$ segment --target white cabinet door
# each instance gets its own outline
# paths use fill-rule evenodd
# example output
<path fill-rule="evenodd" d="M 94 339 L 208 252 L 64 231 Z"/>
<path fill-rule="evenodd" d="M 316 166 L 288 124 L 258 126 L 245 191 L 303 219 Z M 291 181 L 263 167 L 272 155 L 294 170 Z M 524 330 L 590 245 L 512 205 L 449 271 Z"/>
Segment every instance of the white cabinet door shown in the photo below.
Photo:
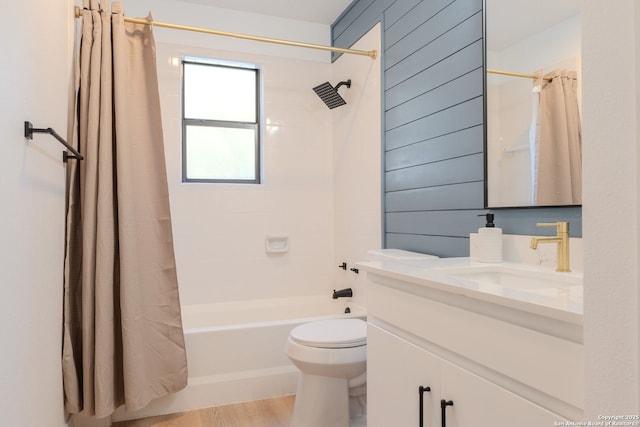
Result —
<path fill-rule="evenodd" d="M 446 427 L 530 427 L 553 426 L 555 421 L 565 420 L 553 413 L 478 376 L 450 363 L 443 361 L 441 365 L 441 395 L 443 399 L 453 401 L 453 406 L 446 407 Z"/>
<path fill-rule="evenodd" d="M 428 352 L 369 323 L 367 337 L 367 419 L 368 427 L 419 427 L 419 386 L 430 387 L 432 391 L 423 393 L 424 405 L 423 409 L 424 427 L 439 426 L 440 394 L 440 361 Z"/>

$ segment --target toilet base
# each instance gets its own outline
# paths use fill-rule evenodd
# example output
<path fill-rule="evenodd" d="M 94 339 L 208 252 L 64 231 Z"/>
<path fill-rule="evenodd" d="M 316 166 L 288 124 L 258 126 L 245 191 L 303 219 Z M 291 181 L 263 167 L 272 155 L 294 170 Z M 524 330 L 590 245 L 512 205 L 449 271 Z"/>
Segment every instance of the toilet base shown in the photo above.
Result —
<path fill-rule="evenodd" d="M 366 415 L 366 394 L 358 395 L 359 396 L 350 395 L 349 400 L 349 410 L 352 427 L 355 419 L 361 418 Z"/>
<path fill-rule="evenodd" d="M 351 421 L 350 427 L 367 427 L 367 423 L 366 414 L 355 418 L 352 418 Z"/>
<path fill-rule="evenodd" d="M 291 427 L 350 427 L 349 394 L 348 379 L 301 374 L 299 378 Z"/>

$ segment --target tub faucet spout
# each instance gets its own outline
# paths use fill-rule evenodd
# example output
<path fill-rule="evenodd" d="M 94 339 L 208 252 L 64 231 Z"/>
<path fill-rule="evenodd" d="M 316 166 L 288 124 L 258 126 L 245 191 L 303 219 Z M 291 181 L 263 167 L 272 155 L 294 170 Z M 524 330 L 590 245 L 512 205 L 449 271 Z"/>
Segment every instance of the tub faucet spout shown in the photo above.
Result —
<path fill-rule="evenodd" d="M 353 293 L 351 288 L 346 288 L 336 291 L 335 289 L 333 292 L 332 298 L 335 299 L 342 297 L 352 297 Z"/>

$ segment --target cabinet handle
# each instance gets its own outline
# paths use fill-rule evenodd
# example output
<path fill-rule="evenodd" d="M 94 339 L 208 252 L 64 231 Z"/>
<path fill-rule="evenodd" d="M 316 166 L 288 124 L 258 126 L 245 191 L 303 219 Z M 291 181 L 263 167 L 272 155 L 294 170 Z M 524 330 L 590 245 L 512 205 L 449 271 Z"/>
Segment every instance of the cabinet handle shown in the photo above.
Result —
<path fill-rule="evenodd" d="M 451 400 L 448 401 L 443 399 L 441 401 L 441 417 L 442 427 L 446 427 L 446 407 L 449 406 L 453 406 L 454 402 Z"/>
<path fill-rule="evenodd" d="M 423 412 L 424 400 L 424 394 L 425 392 L 429 392 L 431 391 L 430 387 L 425 387 L 421 385 L 418 389 L 419 395 L 419 427 L 423 427 L 424 425 L 424 416 Z"/>

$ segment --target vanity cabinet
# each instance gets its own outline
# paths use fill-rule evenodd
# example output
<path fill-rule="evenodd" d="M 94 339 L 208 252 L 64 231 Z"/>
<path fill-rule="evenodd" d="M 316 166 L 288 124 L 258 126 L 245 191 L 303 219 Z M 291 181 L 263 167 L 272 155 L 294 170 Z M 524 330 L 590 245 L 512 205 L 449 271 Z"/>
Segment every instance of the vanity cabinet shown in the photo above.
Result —
<path fill-rule="evenodd" d="M 422 411 L 423 427 L 443 426 L 441 400 L 450 401 L 454 404 L 446 407 L 446 427 L 483 426 L 499 427 L 526 426 L 553 426 L 554 422 L 564 419 L 470 372 L 460 368 L 411 343 L 370 323 L 368 330 L 368 427 L 409 426 L 419 426 L 420 415 Z M 430 389 L 422 395 L 422 409 L 420 405 L 420 386 Z"/>
<path fill-rule="evenodd" d="M 581 326 L 568 322 L 540 318 L 501 306 L 476 301 L 449 292 L 368 271 L 368 334 L 367 341 L 368 427 L 419 426 L 421 411 L 424 427 L 443 427 L 441 400 L 452 401 L 445 409 L 447 427 L 553 426 L 555 422 L 583 419 L 583 357 L 581 340 Z M 423 405 L 420 409 L 420 386 L 430 388 L 422 395 Z"/>
<path fill-rule="evenodd" d="M 440 392 L 440 360 L 422 349 L 372 324 L 368 324 L 367 337 L 367 387 L 368 427 L 408 426 L 417 427 L 419 419 L 419 386 L 430 387 L 431 391 L 423 394 L 423 408 L 424 426 L 436 426 L 439 419 L 438 415 L 440 400 L 436 395 Z"/>
<path fill-rule="evenodd" d="M 447 426 L 454 427 L 474 426 L 501 427 L 526 426 L 553 426 L 556 421 L 567 421 L 562 417 L 547 410 L 503 388 L 472 373 L 447 362 L 442 363 L 442 376 L 441 395 L 455 403 L 447 414 Z"/>

